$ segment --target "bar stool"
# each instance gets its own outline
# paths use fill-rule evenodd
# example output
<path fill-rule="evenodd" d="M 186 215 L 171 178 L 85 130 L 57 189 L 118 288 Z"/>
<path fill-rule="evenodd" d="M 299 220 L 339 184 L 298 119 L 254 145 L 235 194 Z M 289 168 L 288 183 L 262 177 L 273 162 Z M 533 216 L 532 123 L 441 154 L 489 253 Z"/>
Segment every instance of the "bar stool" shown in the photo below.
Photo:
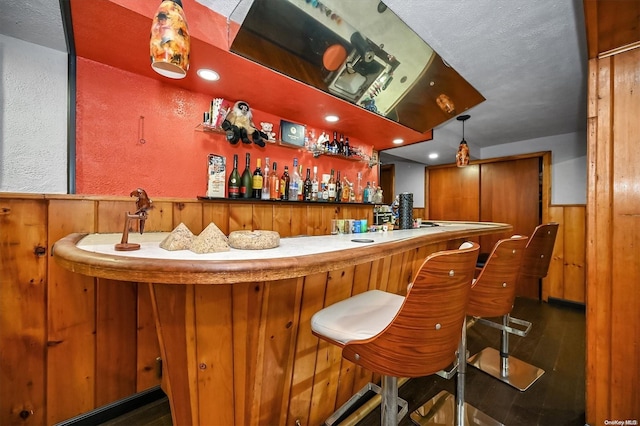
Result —
<path fill-rule="evenodd" d="M 406 297 L 378 290 L 367 291 L 320 310 L 311 318 L 311 327 L 314 335 L 342 348 L 342 357 L 371 371 L 382 375 L 382 388 L 369 384 L 365 388 L 381 393 L 381 425 L 397 425 L 407 412 L 407 401 L 400 400 L 400 413 L 397 382 L 397 377 L 419 377 L 432 374 L 450 365 L 454 359 L 461 336 L 460 331 L 463 325 L 468 297 L 479 249 L 478 243 L 464 243 L 459 249 L 437 252 L 427 256 L 409 286 Z M 337 413 L 345 413 L 356 400 L 352 398 L 330 417 L 331 421 L 338 420 Z M 329 419 L 325 424 L 331 424 Z"/>
<path fill-rule="evenodd" d="M 496 312 L 510 312 L 515 298 L 515 289 L 528 238 L 518 235 L 498 241 L 488 256 L 484 267 L 472 285 L 467 308 L 467 315 L 480 316 L 490 313 L 494 316 L 502 315 Z M 411 414 L 413 422 L 420 425 L 439 425 L 443 424 L 470 425 L 474 424 L 486 426 L 502 424 L 464 401 L 467 351 L 466 350 L 466 329 L 470 322 L 463 327 L 460 347 L 458 351 L 457 384 L 455 397 L 444 390 Z"/>
<path fill-rule="evenodd" d="M 468 359 L 469 364 L 516 388 L 521 391 L 525 391 L 540 377 L 544 374 L 544 370 L 509 355 L 509 334 L 513 334 L 523 337 L 528 334 L 532 326 L 531 322 L 511 317 L 510 313 L 515 297 L 515 288 L 513 288 L 513 294 L 508 310 L 506 304 L 492 308 L 485 300 L 491 296 L 472 290 L 468 314 L 475 317 L 493 317 L 502 316 L 502 322 L 498 323 L 484 318 L 478 318 L 478 322 L 502 330 L 500 351 L 488 347 Z M 537 226 L 526 247 L 520 270 L 519 277 L 535 277 L 540 279 L 547 275 L 558 227 L 558 223 L 548 223 Z"/>

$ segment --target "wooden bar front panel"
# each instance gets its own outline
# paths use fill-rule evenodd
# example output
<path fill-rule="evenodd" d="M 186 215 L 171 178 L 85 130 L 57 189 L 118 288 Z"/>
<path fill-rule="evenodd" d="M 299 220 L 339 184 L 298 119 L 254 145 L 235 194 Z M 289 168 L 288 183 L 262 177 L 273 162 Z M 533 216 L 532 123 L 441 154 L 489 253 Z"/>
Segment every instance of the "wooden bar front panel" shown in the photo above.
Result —
<path fill-rule="evenodd" d="M 42 425 L 59 422 L 160 383 L 158 358 L 160 353 L 148 284 L 104 280 L 81 275 L 63 269 L 51 259 L 52 243 L 72 232 L 122 232 L 124 213 L 135 208 L 134 200 L 126 197 L 99 197 L 64 195 L 2 194 L 0 196 L 0 372 L 0 424 Z M 276 229 L 283 235 L 317 235 L 329 233 L 330 218 L 373 218 L 372 206 L 307 204 L 201 202 L 196 200 L 154 199 L 154 207 L 145 226 L 146 231 L 170 231 L 182 221 L 196 234 L 212 221 L 226 234 L 235 229 Z M 233 314 L 242 319 L 241 303 L 247 303 L 246 312 L 263 309 L 246 297 L 262 293 L 263 284 L 257 283 L 242 297 L 236 297 Z M 221 378 L 222 370 L 209 368 L 198 370 L 199 377 L 206 386 L 220 387 L 224 382 Z M 195 321 L 209 321 L 212 315 L 224 318 L 232 313 L 202 308 Z M 297 397 L 297 387 L 282 381 L 278 395 L 304 398 L 304 393 Z M 229 356 L 211 362 L 239 370 L 246 368 Z M 236 407 L 236 424 L 243 424 L 244 407 Z M 247 387 L 234 390 L 241 401 L 243 392 L 253 392 L 247 380 Z M 233 353 L 248 342 L 230 339 L 235 344 Z M 194 297 L 209 298 L 203 292 L 217 290 L 200 289 Z M 245 359 L 249 375 L 256 361 Z M 292 347 L 298 344 L 299 336 L 290 334 Z M 311 314 L 297 308 L 300 316 Z M 319 279 L 318 288 L 325 284 L 325 279 Z M 206 352 L 204 340 L 199 349 Z M 217 298 L 233 296 L 217 294 Z M 289 358 L 296 351 L 289 349 Z"/>

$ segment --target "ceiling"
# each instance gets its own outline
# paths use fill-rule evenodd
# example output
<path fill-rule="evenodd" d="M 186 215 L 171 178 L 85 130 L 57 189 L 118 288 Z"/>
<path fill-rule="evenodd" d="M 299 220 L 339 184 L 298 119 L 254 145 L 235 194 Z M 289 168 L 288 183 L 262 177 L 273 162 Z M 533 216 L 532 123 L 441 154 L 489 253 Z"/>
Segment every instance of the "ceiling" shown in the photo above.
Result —
<path fill-rule="evenodd" d="M 472 116 L 465 124 L 465 138 L 469 144 L 472 158 L 476 158 L 481 148 L 512 142 L 576 132 L 584 132 L 586 127 L 586 105 L 587 55 L 582 0 L 546 0 L 542 1 L 516 0 L 385 0 L 386 4 L 473 86 L 485 97 L 485 101 L 465 112 Z M 58 1 L 46 0 L 2 0 L 0 7 L 0 32 L 5 35 L 62 51 L 67 49 Z M 426 164 L 451 163 L 462 135 L 461 123 L 453 119 L 433 129 L 433 140 L 387 150 L 381 156 L 383 161 L 395 157 Z M 231 14 L 240 0 L 196 0 L 225 17 Z M 432 152 L 440 152 L 438 160 L 428 160 L 427 155 Z M 79 3 L 101 3 L 105 1 L 85 0 Z M 407 138 L 417 140 L 414 131 Z M 156 3 L 149 6 L 138 7 L 156 9 Z M 192 20 L 187 8 L 187 18 Z M 116 4 L 126 0 L 115 0 Z M 147 59 L 144 66 L 149 69 Z"/>

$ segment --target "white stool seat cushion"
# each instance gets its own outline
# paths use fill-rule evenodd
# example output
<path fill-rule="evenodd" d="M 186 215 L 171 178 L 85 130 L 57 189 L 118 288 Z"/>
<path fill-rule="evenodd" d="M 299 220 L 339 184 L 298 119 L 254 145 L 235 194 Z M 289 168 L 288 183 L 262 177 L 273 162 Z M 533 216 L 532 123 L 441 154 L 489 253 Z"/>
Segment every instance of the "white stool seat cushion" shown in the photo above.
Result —
<path fill-rule="evenodd" d="M 371 290 L 338 302 L 323 309 L 314 314 L 311 320 L 311 327 L 314 332 L 344 345 L 352 340 L 365 340 L 378 334 L 386 328 L 396 316 L 405 299 L 403 296 L 398 295 L 378 290 Z"/>

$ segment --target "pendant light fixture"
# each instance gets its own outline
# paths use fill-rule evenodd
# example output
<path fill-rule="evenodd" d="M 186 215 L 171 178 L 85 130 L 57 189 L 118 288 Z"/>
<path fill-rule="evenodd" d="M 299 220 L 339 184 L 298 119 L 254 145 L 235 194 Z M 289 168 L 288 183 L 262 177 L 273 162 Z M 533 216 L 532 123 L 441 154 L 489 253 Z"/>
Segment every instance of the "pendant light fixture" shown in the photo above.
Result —
<path fill-rule="evenodd" d="M 467 143 L 464 137 L 464 122 L 471 117 L 469 115 L 461 115 L 456 118 L 457 120 L 462 122 L 462 139 L 459 146 L 456 156 L 456 163 L 457 167 L 464 167 L 468 165 L 470 160 L 469 153 L 469 148 Z"/>
<path fill-rule="evenodd" d="M 182 5 L 181 0 L 163 0 L 160 5 L 153 19 L 151 30 L 150 45 L 150 56 L 152 68 L 158 73 L 168 78 L 181 79 L 185 77 L 189 68 L 190 40 L 186 18 Z"/>

